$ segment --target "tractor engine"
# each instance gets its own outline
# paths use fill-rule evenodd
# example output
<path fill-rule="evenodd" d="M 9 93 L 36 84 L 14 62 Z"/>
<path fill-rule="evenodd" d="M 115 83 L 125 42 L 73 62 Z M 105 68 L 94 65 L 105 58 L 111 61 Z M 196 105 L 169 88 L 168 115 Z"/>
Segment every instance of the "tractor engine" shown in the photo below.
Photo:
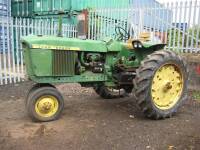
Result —
<path fill-rule="evenodd" d="M 78 66 L 79 72 L 81 72 L 80 68 L 82 67 L 80 66 L 84 66 L 82 68 L 84 67 L 84 71 L 85 69 L 90 71 L 94 73 L 103 73 L 104 71 L 105 58 L 104 58 L 103 54 L 97 53 L 89 53 L 81 52 L 80 55 L 80 59 L 77 60 L 79 65 Z"/>

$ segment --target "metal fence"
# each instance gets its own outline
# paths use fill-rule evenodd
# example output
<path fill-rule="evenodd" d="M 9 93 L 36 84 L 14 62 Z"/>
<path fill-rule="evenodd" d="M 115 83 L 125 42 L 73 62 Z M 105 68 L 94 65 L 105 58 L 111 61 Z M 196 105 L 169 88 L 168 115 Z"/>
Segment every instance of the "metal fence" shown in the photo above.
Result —
<path fill-rule="evenodd" d="M 20 81 L 24 80 L 25 73 L 25 69 L 23 59 L 23 53 L 21 44 L 20 40 L 23 36 L 30 35 L 56 35 L 58 32 L 58 22 L 55 22 L 54 19 L 36 19 L 20 18 L 4 17 L 0 17 L 0 85 L 4 84 L 20 82 Z M 76 37 L 77 34 L 76 27 L 71 25 L 65 24 L 63 24 L 63 36 L 66 37 Z"/>
<path fill-rule="evenodd" d="M 160 4 L 156 3 L 152 3 L 147 5 L 144 4 L 140 5 L 139 3 L 134 5 L 130 5 L 126 8 L 103 9 L 89 10 L 89 29 L 88 38 L 96 40 L 101 39 L 105 37 L 109 37 L 116 38 L 116 27 L 121 27 L 125 29 L 127 33 L 129 33 L 131 37 L 136 39 L 140 38 L 141 33 L 145 32 L 149 33 L 151 42 L 161 42 L 167 44 L 166 49 L 175 50 L 181 52 L 200 52 L 200 1 L 198 0 L 193 1 L 181 1 L 169 3 Z"/>

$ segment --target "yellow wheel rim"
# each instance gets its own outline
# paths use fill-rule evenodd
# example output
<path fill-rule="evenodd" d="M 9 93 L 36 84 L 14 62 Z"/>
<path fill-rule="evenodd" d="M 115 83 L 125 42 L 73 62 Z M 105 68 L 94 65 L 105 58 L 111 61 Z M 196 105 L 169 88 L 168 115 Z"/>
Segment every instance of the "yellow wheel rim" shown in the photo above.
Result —
<path fill-rule="evenodd" d="M 51 117 L 57 113 L 59 104 L 57 98 L 53 96 L 47 95 L 48 96 L 43 96 L 39 98 L 36 102 L 35 106 L 35 110 L 38 115 L 42 117 Z"/>
<path fill-rule="evenodd" d="M 152 86 L 151 90 L 152 100 L 156 107 L 162 110 L 167 110 L 173 108 L 179 100 L 181 96 L 183 89 L 183 77 L 182 73 L 179 68 L 179 67 L 173 64 L 168 64 L 164 65 L 157 70 L 155 74 L 152 82 Z"/>

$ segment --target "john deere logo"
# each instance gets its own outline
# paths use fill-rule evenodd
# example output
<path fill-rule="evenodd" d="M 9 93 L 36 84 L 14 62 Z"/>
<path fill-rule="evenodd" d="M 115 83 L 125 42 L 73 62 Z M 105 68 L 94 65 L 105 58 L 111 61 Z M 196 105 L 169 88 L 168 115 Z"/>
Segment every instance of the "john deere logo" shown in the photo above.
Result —
<path fill-rule="evenodd" d="M 66 50 L 77 51 L 81 49 L 77 47 L 70 47 L 60 46 L 46 45 L 33 44 L 32 47 L 34 49 L 49 49 L 62 50 Z"/>

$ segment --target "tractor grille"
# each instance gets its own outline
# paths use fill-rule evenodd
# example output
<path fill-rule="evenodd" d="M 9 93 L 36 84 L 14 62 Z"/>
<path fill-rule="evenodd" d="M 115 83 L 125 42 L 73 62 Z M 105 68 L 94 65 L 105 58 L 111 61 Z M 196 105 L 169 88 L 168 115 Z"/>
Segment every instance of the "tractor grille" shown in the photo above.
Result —
<path fill-rule="evenodd" d="M 53 75 L 56 76 L 71 76 L 75 75 L 75 69 L 76 53 L 73 51 L 68 51 L 56 50 L 54 51 L 53 52 L 53 66 L 52 71 L 53 69 Z"/>

